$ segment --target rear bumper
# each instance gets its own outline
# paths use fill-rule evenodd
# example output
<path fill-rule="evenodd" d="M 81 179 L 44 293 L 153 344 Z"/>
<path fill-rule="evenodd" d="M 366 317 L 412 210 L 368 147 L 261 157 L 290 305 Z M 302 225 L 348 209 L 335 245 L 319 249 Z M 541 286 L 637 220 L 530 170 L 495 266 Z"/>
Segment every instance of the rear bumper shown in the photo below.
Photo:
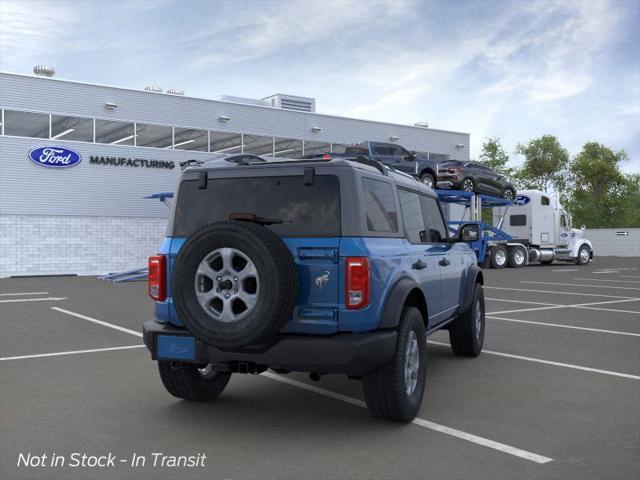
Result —
<path fill-rule="evenodd" d="M 247 371 L 260 370 L 254 367 L 269 367 L 276 370 L 323 373 L 340 373 L 357 375 L 377 368 L 388 362 L 395 352 L 397 333 L 391 329 L 369 333 L 344 333 L 327 336 L 312 336 L 280 334 L 270 344 L 230 351 L 217 349 L 198 340 L 186 329 L 151 320 L 144 323 L 143 331 L 144 343 L 150 351 L 154 360 L 172 360 L 204 365 L 210 363 L 228 365 L 233 370 Z"/>

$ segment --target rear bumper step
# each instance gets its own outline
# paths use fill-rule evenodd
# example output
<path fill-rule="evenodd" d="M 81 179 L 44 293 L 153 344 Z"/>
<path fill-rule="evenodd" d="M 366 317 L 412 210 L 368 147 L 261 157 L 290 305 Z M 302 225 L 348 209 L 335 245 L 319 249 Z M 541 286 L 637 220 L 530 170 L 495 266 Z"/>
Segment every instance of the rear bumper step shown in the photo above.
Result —
<path fill-rule="evenodd" d="M 196 339 L 188 330 L 154 320 L 145 322 L 143 329 L 144 343 L 150 351 L 154 360 L 171 360 L 199 364 L 247 364 L 272 368 L 276 370 L 321 373 L 340 373 L 356 375 L 378 368 L 390 360 L 395 352 L 397 334 L 393 329 L 367 333 L 342 333 L 329 336 L 312 336 L 285 334 L 278 334 L 270 344 L 245 348 L 233 351 L 221 350 Z"/>

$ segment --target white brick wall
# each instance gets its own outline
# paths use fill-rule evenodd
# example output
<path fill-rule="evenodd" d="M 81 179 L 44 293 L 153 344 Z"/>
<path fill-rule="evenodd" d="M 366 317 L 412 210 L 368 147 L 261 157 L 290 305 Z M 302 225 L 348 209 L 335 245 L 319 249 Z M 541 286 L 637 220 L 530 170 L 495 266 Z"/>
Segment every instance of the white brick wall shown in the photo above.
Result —
<path fill-rule="evenodd" d="M 0 215 L 0 277 L 16 275 L 34 275 L 67 274 L 94 275 L 129 270 L 146 266 L 148 256 L 156 253 L 165 234 L 167 220 L 163 218 L 71 216 L 19 215 Z"/>
<path fill-rule="evenodd" d="M 592 242 L 594 250 L 594 256 L 640 257 L 640 228 L 618 228 L 614 229 L 587 229 L 584 237 Z M 627 232 L 629 235 L 618 235 L 618 233 Z"/>

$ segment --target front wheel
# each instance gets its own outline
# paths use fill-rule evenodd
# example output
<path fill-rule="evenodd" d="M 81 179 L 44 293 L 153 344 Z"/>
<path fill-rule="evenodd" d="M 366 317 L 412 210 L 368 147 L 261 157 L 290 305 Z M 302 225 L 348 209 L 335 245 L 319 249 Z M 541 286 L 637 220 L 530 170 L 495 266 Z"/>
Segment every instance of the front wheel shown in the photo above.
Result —
<path fill-rule="evenodd" d="M 579 265 L 586 265 L 589 261 L 591 256 L 589 247 L 586 245 L 582 245 L 578 251 L 578 255 L 576 259 L 576 264 Z"/>
<path fill-rule="evenodd" d="M 513 189 L 509 187 L 508 187 L 504 190 L 503 194 L 503 198 L 507 200 L 514 200 L 515 198 L 515 193 Z"/>
<path fill-rule="evenodd" d="M 420 311 L 414 307 L 404 307 L 402 311 L 398 331 L 396 350 L 394 355 L 388 363 L 376 370 L 366 373 L 362 377 L 364 398 L 371 415 L 389 420 L 401 422 L 409 422 L 413 420 L 419 411 L 422 401 L 425 387 L 427 362 L 426 336 L 423 317 Z"/>
<path fill-rule="evenodd" d="M 434 188 L 435 186 L 435 180 L 433 175 L 429 173 L 424 173 L 420 175 L 420 181 L 425 185 L 430 188 Z"/>
<path fill-rule="evenodd" d="M 485 303 L 482 284 L 476 282 L 472 295 L 471 308 L 453 321 L 450 325 L 449 332 L 451 348 L 456 355 L 474 357 L 479 355 L 482 351 L 485 331 Z"/>
<path fill-rule="evenodd" d="M 160 360 L 158 364 L 159 371 L 162 382 L 168 392 L 175 397 L 192 401 L 208 401 L 216 399 L 224 390 L 230 378 L 231 373 L 226 373 L 216 372 L 211 364 L 202 366 L 186 363 Z"/>

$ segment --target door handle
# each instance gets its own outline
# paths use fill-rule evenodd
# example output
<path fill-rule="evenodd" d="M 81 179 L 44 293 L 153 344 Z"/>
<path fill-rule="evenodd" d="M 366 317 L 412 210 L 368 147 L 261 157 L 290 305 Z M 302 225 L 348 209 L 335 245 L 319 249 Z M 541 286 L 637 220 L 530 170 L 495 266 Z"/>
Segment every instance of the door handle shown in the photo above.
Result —
<path fill-rule="evenodd" d="M 446 266 L 450 265 L 451 262 L 446 258 L 443 258 L 438 262 L 440 266 Z"/>
<path fill-rule="evenodd" d="M 421 270 L 427 267 L 427 264 L 421 260 L 419 260 L 412 264 L 412 269 L 419 270 Z"/>

